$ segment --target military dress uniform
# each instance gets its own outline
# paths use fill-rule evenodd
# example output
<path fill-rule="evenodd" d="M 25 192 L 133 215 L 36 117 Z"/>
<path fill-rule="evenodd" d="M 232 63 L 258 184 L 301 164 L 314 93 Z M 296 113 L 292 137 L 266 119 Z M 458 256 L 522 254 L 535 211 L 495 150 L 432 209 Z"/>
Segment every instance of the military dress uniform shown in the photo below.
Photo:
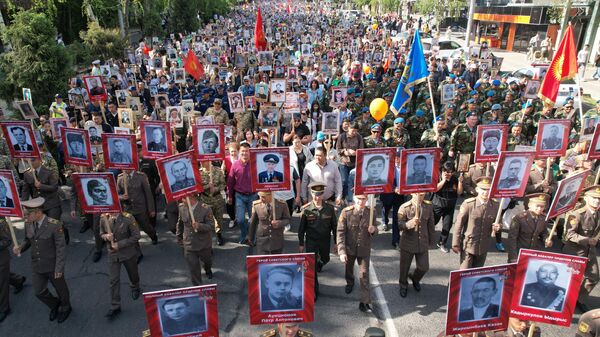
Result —
<path fill-rule="evenodd" d="M 153 195 L 146 175 L 138 171 L 134 171 L 130 173 L 121 173 L 117 179 L 117 191 L 123 205 L 123 210 L 133 215 L 138 225 L 151 239 L 154 245 L 158 240 L 156 232 L 154 228 L 151 224 L 150 213 L 155 211 L 155 204 Z M 125 181 L 127 178 L 127 190 L 125 187 Z M 125 195 L 129 196 L 127 200 L 123 199 Z"/>
<path fill-rule="evenodd" d="M 456 157 L 458 153 L 474 153 L 475 149 L 476 127 L 470 129 L 465 122 L 457 126 L 452 133 L 450 139 L 450 151 L 454 152 Z"/>
<path fill-rule="evenodd" d="M 253 243 L 256 237 L 257 255 L 281 254 L 283 249 L 284 235 L 284 227 L 289 224 L 291 219 L 288 208 L 286 203 L 273 198 L 273 202 L 269 203 L 263 203 L 260 199 L 253 202 L 252 213 L 249 223 L 250 223 L 247 240 Z M 276 225 L 272 224 L 273 219 L 280 222 Z"/>
<path fill-rule="evenodd" d="M 43 207 L 44 213 L 53 219 L 60 220 L 61 212 L 61 203 L 58 192 L 59 186 L 58 175 L 41 165 L 37 170 L 32 168 L 24 174 L 24 183 L 21 195 L 21 200 L 26 200 L 33 198 L 42 197 L 45 201 Z M 38 188 L 35 187 L 35 178 L 40 182 L 41 186 Z"/>
<path fill-rule="evenodd" d="M 126 212 L 122 212 L 118 214 L 104 215 L 100 218 L 99 226 L 101 235 L 112 234 L 112 239 L 108 245 L 109 274 L 109 278 L 111 293 L 111 311 L 119 311 L 121 302 L 120 289 L 120 282 L 121 266 L 124 266 L 129 278 L 132 295 L 134 300 L 138 298 L 140 294 L 140 281 L 137 261 L 139 254 L 137 247 L 141 236 L 139 228 L 133 215 Z"/>
<path fill-rule="evenodd" d="M 402 297 L 406 297 L 406 290 L 408 286 L 407 278 L 410 277 L 413 283 L 415 290 L 420 291 L 420 281 L 429 269 L 429 256 L 428 252 L 429 246 L 434 244 L 435 227 L 433 209 L 430 201 L 424 200 L 418 206 L 416 201 L 412 200 L 400 206 L 398 213 L 398 224 L 402 233 L 400 241 L 400 272 L 399 281 L 401 290 L 400 293 Z M 414 256 L 416 263 L 416 270 L 409 276 L 409 271 Z M 419 209 L 417 215 L 417 207 Z"/>
<path fill-rule="evenodd" d="M 530 210 L 525 210 L 513 217 L 510 227 L 507 241 L 508 263 L 512 263 L 517 262 L 520 249 L 524 249 L 543 250 L 545 246 L 545 242 L 548 237 L 547 224 L 545 220 L 545 213 L 538 216 L 533 214 Z M 529 204 L 536 203 L 544 203 L 544 205 L 550 200 L 550 196 L 546 194 L 541 193 L 528 196 Z"/>
<path fill-rule="evenodd" d="M 190 271 L 192 283 L 195 286 L 202 284 L 202 264 L 204 265 L 204 269 L 209 279 L 212 279 L 212 233 L 214 229 L 214 219 L 212 210 L 199 202 L 192 206 L 193 220 L 190 216 L 190 211 L 187 203 L 180 203 L 179 208 L 178 231 L 182 231 L 184 254 L 186 262 Z M 199 224 L 198 228 L 194 228 L 192 222 L 194 221 Z"/>
<path fill-rule="evenodd" d="M 544 187 L 542 183 L 546 180 L 546 176 L 547 168 L 539 168 L 534 164 L 530 170 L 529 177 L 527 182 L 526 191 L 528 193 L 545 193 L 553 195 L 556 190 L 557 186 L 556 180 L 555 180 L 551 169 L 550 171 L 550 175 L 548 178 L 548 187 Z"/>
<path fill-rule="evenodd" d="M 226 187 L 226 179 L 223 170 L 211 164 L 209 169 L 202 167 L 200 171 L 203 186 L 205 186 L 204 191 L 200 196 L 200 201 L 212 209 L 212 212 L 215 219 L 215 231 L 220 246 L 223 244 L 222 234 L 223 222 L 223 216 L 225 209 L 226 202 L 222 194 Z M 208 186 L 210 182 L 210 172 L 212 172 L 212 183 L 214 187 L 214 192 L 212 195 Z"/>
<path fill-rule="evenodd" d="M 263 332 L 258 336 L 263 337 L 288 337 L 286 336 L 281 336 L 279 333 L 278 329 L 270 329 Z M 299 329 L 297 333 L 293 336 L 291 337 L 311 337 L 315 336 L 312 333 L 305 330 Z"/>
<path fill-rule="evenodd" d="M 495 169 L 490 164 L 489 174 L 487 173 L 487 169 L 486 165 L 480 164 L 473 164 L 469 166 L 469 171 L 464 175 L 463 186 L 463 193 L 468 197 L 472 197 L 477 195 L 475 188 L 475 181 L 482 177 L 488 176 L 494 176 Z"/>

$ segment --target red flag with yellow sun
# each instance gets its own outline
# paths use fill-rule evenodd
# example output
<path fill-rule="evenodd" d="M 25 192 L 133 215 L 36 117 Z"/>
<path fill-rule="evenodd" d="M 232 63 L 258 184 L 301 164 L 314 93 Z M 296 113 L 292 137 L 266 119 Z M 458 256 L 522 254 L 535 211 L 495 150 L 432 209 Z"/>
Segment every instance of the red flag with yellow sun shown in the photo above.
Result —
<path fill-rule="evenodd" d="M 576 50 L 572 26 L 570 23 L 557 50 L 554 56 L 547 73 L 542 82 L 538 96 L 546 103 L 553 105 L 556 101 L 561 80 L 570 79 L 576 76 L 578 69 L 577 70 Z"/>

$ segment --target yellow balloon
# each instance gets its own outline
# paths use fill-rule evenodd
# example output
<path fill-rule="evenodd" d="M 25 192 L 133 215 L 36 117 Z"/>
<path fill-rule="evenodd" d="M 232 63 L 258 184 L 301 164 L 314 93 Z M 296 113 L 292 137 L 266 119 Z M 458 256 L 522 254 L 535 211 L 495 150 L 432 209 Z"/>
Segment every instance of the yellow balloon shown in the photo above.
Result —
<path fill-rule="evenodd" d="M 366 74 L 370 74 L 371 70 L 370 66 L 366 65 L 363 68 L 364 73 Z"/>
<path fill-rule="evenodd" d="M 372 29 L 375 30 L 377 30 L 378 26 L 378 24 L 376 23 L 372 25 Z"/>
<path fill-rule="evenodd" d="M 375 98 L 370 104 L 370 112 L 372 117 L 377 121 L 379 121 L 384 118 L 388 111 L 388 105 L 386 101 L 384 99 L 380 98 Z"/>

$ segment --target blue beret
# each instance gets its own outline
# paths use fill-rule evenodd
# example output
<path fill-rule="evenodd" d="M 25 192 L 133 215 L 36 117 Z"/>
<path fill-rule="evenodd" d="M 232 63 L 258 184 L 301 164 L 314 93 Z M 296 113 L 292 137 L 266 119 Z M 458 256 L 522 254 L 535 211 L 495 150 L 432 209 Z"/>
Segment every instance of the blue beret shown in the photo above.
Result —
<path fill-rule="evenodd" d="M 600 99 L 595 102 L 598 104 L 600 103 Z"/>
<path fill-rule="evenodd" d="M 467 87 L 465 85 L 461 83 L 461 84 L 458 85 L 459 90 L 460 89 L 465 88 Z"/>
<path fill-rule="evenodd" d="M 488 96 L 486 97 L 492 97 L 497 93 L 493 90 L 489 90 L 491 91 L 488 91 L 486 95 Z"/>
<path fill-rule="evenodd" d="M 441 116 L 437 116 L 436 119 L 436 121 L 440 121 L 443 120 Z"/>
<path fill-rule="evenodd" d="M 470 111 L 466 113 L 466 117 L 477 116 L 476 112 Z"/>
<path fill-rule="evenodd" d="M 351 87 L 347 89 L 347 94 L 351 94 L 355 92 L 355 88 L 353 87 Z"/>
<path fill-rule="evenodd" d="M 355 93 L 355 97 L 361 97 L 361 93 L 360 92 L 356 92 L 358 93 Z"/>
<path fill-rule="evenodd" d="M 374 78 L 372 74 L 368 74 L 366 77 L 367 80 L 370 80 Z"/>
<path fill-rule="evenodd" d="M 401 73 L 402 72 L 398 67 L 395 71 L 395 73 Z"/>
<path fill-rule="evenodd" d="M 452 103 L 448 103 L 450 104 L 447 104 L 446 108 L 449 109 L 447 108 L 452 108 L 452 109 L 456 108 L 456 105 Z"/>
<path fill-rule="evenodd" d="M 369 108 L 370 107 L 364 107 L 361 109 L 361 113 L 365 113 L 370 111 Z"/>
<path fill-rule="evenodd" d="M 501 110 L 501 105 L 499 104 L 495 104 L 493 105 L 492 105 L 491 109 L 494 110 Z"/>
<path fill-rule="evenodd" d="M 473 99 L 468 99 L 467 102 L 469 104 L 475 104 L 475 100 Z"/>
<path fill-rule="evenodd" d="M 211 91 L 207 88 L 203 88 L 205 89 L 202 89 L 201 93 L 204 94 L 209 94 L 210 92 Z"/>
<path fill-rule="evenodd" d="M 405 123 L 405 122 L 404 118 L 400 117 L 399 117 L 395 119 L 394 122 L 395 124 L 404 123 Z"/>
<path fill-rule="evenodd" d="M 474 86 L 473 88 L 476 89 L 481 85 L 480 82 L 477 82 Z"/>
<path fill-rule="evenodd" d="M 522 108 L 526 108 L 534 106 L 530 103 L 526 103 L 528 102 L 522 104 Z"/>
<path fill-rule="evenodd" d="M 384 97 L 388 97 L 392 96 L 392 93 L 391 92 L 387 92 L 382 96 Z"/>
<path fill-rule="evenodd" d="M 424 97 L 424 99 L 429 99 L 430 97 L 430 95 L 429 94 L 425 94 Z"/>
<path fill-rule="evenodd" d="M 452 79 L 456 78 L 456 75 L 455 74 L 451 74 L 450 73 L 449 78 L 454 78 Z"/>
<path fill-rule="evenodd" d="M 380 130 L 381 132 L 381 126 L 378 124 L 376 123 L 372 125 L 370 129 L 373 130 Z"/>
<path fill-rule="evenodd" d="M 170 80 L 169 83 L 170 84 L 175 84 L 175 81 L 174 80 Z"/>
<path fill-rule="evenodd" d="M 479 93 L 475 90 L 471 90 L 469 94 L 471 95 L 475 95 Z"/>
<path fill-rule="evenodd" d="M 425 115 L 424 111 L 419 109 L 420 110 L 417 110 L 415 114 L 417 117 L 421 117 Z"/>
<path fill-rule="evenodd" d="M 321 141 L 324 140 L 325 140 L 325 134 L 321 131 L 320 130 L 317 134 L 317 140 Z"/>
<path fill-rule="evenodd" d="M 128 90 L 133 91 L 138 89 L 134 86 L 132 86 L 128 88 L 130 89 Z"/>
<path fill-rule="evenodd" d="M 492 81 L 492 85 L 497 86 L 499 86 L 501 83 L 501 81 L 496 79 Z"/>

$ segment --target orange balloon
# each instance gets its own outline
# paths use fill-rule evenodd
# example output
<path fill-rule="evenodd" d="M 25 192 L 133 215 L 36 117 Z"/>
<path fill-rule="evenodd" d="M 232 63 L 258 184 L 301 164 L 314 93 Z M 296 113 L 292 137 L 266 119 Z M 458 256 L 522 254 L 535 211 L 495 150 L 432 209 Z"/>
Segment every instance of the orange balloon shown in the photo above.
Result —
<path fill-rule="evenodd" d="M 387 113 L 389 108 L 387 103 L 384 99 L 380 98 L 375 98 L 377 99 L 372 100 L 369 107 L 371 115 L 376 121 L 379 121 L 384 118 Z"/>
<path fill-rule="evenodd" d="M 370 74 L 371 70 L 370 66 L 366 65 L 363 68 L 364 73 L 366 74 Z"/>

